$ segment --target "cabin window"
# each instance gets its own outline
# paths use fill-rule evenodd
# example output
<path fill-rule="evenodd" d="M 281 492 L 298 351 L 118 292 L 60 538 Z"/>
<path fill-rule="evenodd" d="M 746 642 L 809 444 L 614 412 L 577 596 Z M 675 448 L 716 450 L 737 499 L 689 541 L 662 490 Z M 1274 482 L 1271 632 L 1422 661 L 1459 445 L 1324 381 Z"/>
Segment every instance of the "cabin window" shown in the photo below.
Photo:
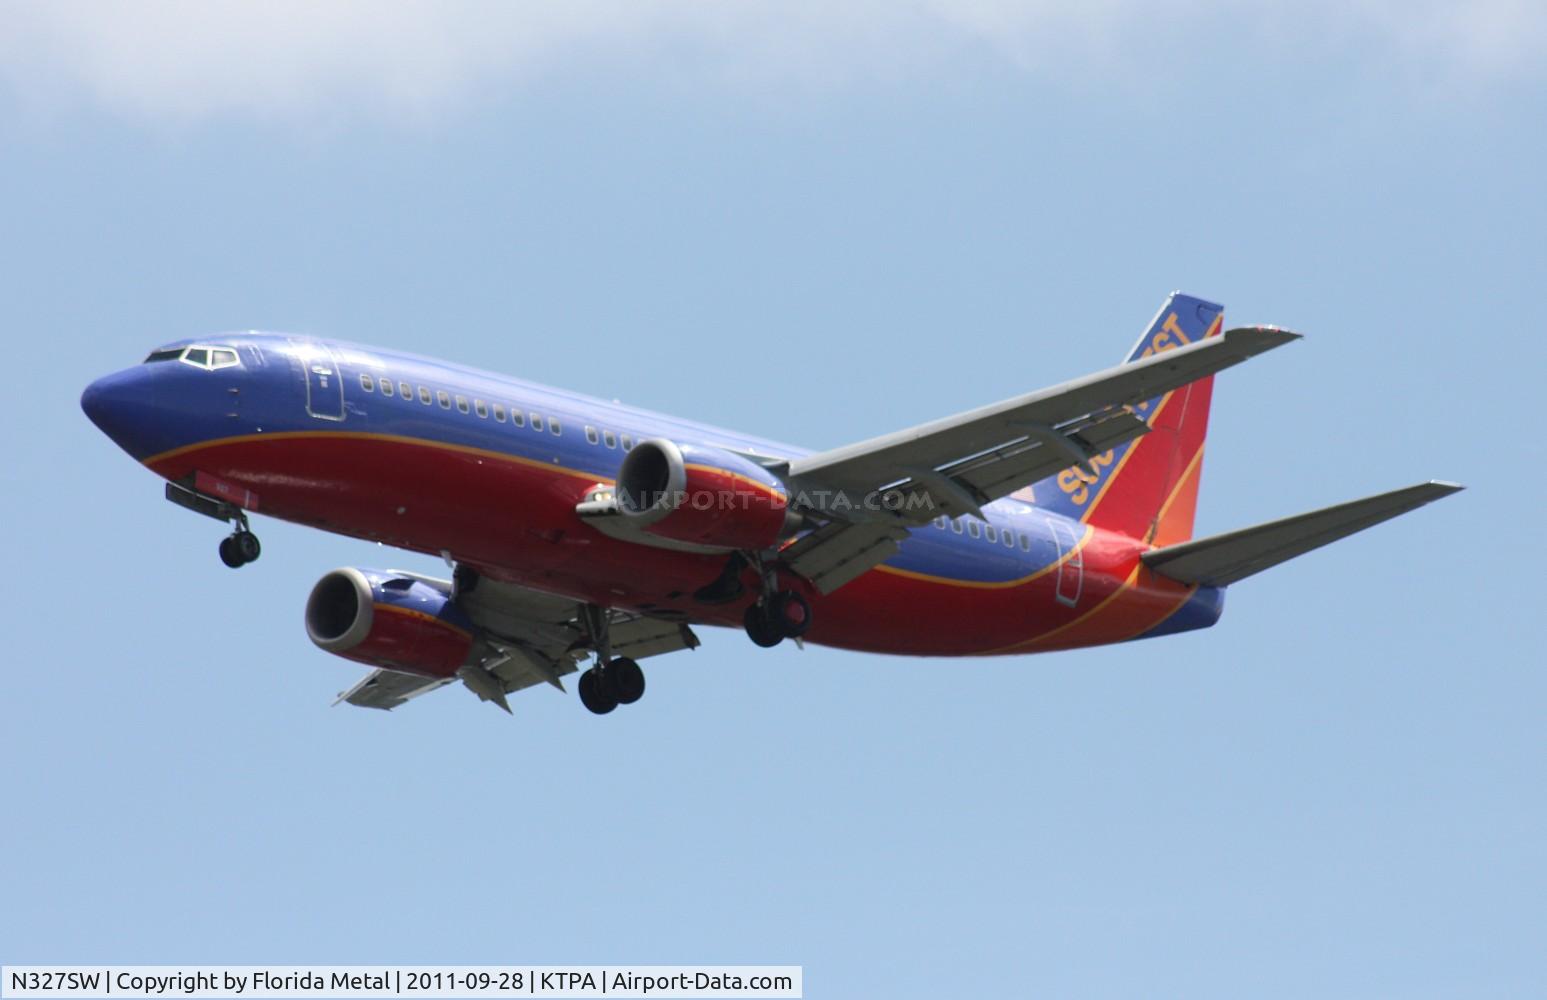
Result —
<path fill-rule="evenodd" d="M 474 405 L 475 411 L 478 417 L 483 418 L 487 418 L 488 414 L 486 403 L 478 399 L 474 399 Z"/>
<path fill-rule="evenodd" d="M 631 435 L 627 433 L 621 434 L 621 445 L 624 450 L 631 450 L 633 446 L 633 440 Z"/>
<path fill-rule="evenodd" d="M 379 383 L 382 394 L 389 397 L 393 395 L 393 384 L 389 379 L 381 378 Z"/>
<path fill-rule="evenodd" d="M 953 518 L 950 520 L 951 530 L 957 534 L 962 534 L 963 530 L 963 525 L 960 519 Z"/>
<path fill-rule="evenodd" d="M 609 449 L 614 449 L 617 444 L 616 437 L 612 431 L 604 429 L 603 434 L 604 445 Z"/>
<path fill-rule="evenodd" d="M 1009 548 L 1014 548 L 1015 544 L 1014 534 L 1008 529 L 1004 529 L 1002 537 L 1002 541 L 1005 546 Z"/>
<path fill-rule="evenodd" d="M 1019 545 L 1022 551 L 1029 552 L 1031 548 L 1031 540 L 1029 535 L 1023 532 L 1019 534 Z"/>
<path fill-rule="evenodd" d="M 998 542 L 998 533 L 996 528 L 991 525 L 986 525 L 984 529 L 986 538 L 990 542 Z"/>
<path fill-rule="evenodd" d="M 362 373 L 360 376 L 360 382 L 362 389 L 366 392 L 374 392 L 374 383 L 372 377 L 367 374 Z"/>
<path fill-rule="evenodd" d="M 437 400 L 441 408 L 446 409 L 450 408 L 451 402 L 449 394 L 443 390 L 438 390 L 436 394 Z"/>
<path fill-rule="evenodd" d="M 553 435 L 560 435 L 562 432 L 562 428 L 559 419 L 555 417 L 549 419 L 549 429 Z"/>
<path fill-rule="evenodd" d="M 969 520 L 967 524 L 968 534 L 975 539 L 980 537 L 981 529 L 980 524 L 975 520 Z"/>
<path fill-rule="evenodd" d="M 420 386 L 418 390 L 418 397 L 420 402 L 425 405 L 431 405 L 431 394 L 428 388 Z"/>
<path fill-rule="evenodd" d="M 519 428 L 525 426 L 525 417 L 524 413 L 513 407 L 510 412 L 511 414 L 511 421 L 514 426 Z"/>
<path fill-rule="evenodd" d="M 498 422 L 504 423 L 506 419 L 506 413 L 504 405 L 496 402 L 493 406 L 494 419 Z"/>
<path fill-rule="evenodd" d="M 534 412 L 530 414 L 531 425 L 534 430 L 539 432 L 543 430 L 543 419 L 540 414 Z"/>
<path fill-rule="evenodd" d="M 406 382 L 400 382 L 398 386 L 399 394 L 406 400 L 412 401 L 413 397 L 412 387 Z"/>
<path fill-rule="evenodd" d="M 584 428 L 586 440 L 590 444 L 595 445 L 599 442 L 598 431 L 593 427 L 588 425 Z"/>

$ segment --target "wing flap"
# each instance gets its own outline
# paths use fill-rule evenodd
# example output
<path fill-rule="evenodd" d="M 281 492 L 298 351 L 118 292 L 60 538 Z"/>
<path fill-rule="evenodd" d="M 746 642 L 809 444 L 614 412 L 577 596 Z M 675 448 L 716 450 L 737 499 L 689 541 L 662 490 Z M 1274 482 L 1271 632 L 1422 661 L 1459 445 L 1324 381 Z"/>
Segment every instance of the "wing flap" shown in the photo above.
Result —
<path fill-rule="evenodd" d="M 784 562 L 796 572 L 810 581 L 822 594 L 830 593 L 887 559 L 898 551 L 901 540 L 907 537 L 907 529 L 898 524 L 833 522 L 802 538 L 782 551 L 781 556 Z"/>
<path fill-rule="evenodd" d="M 558 679 L 577 670 L 577 655 L 571 655 L 525 646 L 502 647 L 503 655 L 495 659 L 492 665 L 485 668 L 499 681 L 504 693 L 512 693 L 544 683 L 563 688 Z"/>
<path fill-rule="evenodd" d="M 385 669 L 375 669 L 352 687 L 338 696 L 335 705 L 345 702 L 361 707 L 390 710 L 404 704 L 416 697 L 450 683 L 450 678 L 431 678 Z"/>
<path fill-rule="evenodd" d="M 649 617 L 638 617 L 623 621 L 614 621 L 610 627 L 611 646 L 615 655 L 624 655 L 637 660 L 647 657 L 698 647 L 701 642 L 687 624 Z"/>
<path fill-rule="evenodd" d="M 1454 493 L 1464 488 L 1456 483 L 1429 482 L 1220 535 L 1152 550 L 1142 555 L 1143 562 L 1154 571 L 1181 582 L 1225 586 L 1310 551 Z"/>

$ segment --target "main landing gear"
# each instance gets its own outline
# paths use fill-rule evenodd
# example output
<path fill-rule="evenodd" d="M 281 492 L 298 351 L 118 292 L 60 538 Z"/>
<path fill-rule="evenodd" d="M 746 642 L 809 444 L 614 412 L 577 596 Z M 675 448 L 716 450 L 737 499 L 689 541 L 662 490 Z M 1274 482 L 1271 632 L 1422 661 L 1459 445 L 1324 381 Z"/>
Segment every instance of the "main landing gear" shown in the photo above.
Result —
<path fill-rule="evenodd" d="M 257 560 L 261 554 L 261 547 L 258 537 L 248 527 L 244 516 L 232 534 L 223 539 L 219 546 L 219 554 L 223 563 L 230 568 L 237 568 Z"/>
<path fill-rule="evenodd" d="M 607 609 L 588 604 L 582 607 L 581 618 L 596 656 L 596 665 L 582 673 L 578 685 L 581 702 L 591 712 L 600 715 L 610 713 L 619 705 L 628 705 L 637 702 L 643 695 L 646 685 L 644 672 L 633 659 L 623 656 L 615 657 L 611 655 L 609 620 Z"/>
<path fill-rule="evenodd" d="M 786 638 L 798 638 L 806 633 L 812 621 L 812 610 L 807 599 L 796 591 L 784 590 L 774 592 L 746 609 L 743 619 L 745 630 L 754 643 L 765 648 L 776 646 Z"/>
<path fill-rule="evenodd" d="M 619 705 L 632 704 L 641 698 L 645 689 L 645 677 L 641 668 L 633 659 L 626 657 L 615 657 L 604 666 L 593 666 L 581 675 L 578 687 L 581 701 L 588 710 L 598 715 L 610 713 Z"/>
<path fill-rule="evenodd" d="M 777 572 L 773 565 L 754 555 L 753 562 L 759 573 L 762 597 L 745 610 L 743 624 L 748 635 L 756 645 L 767 648 L 775 646 L 786 638 L 797 639 L 806 633 L 812 623 L 812 609 L 806 598 L 795 590 L 779 589 Z"/>
<path fill-rule="evenodd" d="M 756 645 L 766 648 L 776 646 L 786 638 L 797 639 L 804 635 L 810 627 L 813 616 L 809 601 L 798 590 L 780 589 L 776 562 L 757 552 L 736 552 L 731 555 L 717 578 L 693 594 L 700 603 L 716 604 L 729 602 L 741 597 L 744 592 L 742 578 L 744 570 L 751 568 L 756 571 L 760 584 L 760 598 L 745 610 L 743 620 L 745 631 Z"/>

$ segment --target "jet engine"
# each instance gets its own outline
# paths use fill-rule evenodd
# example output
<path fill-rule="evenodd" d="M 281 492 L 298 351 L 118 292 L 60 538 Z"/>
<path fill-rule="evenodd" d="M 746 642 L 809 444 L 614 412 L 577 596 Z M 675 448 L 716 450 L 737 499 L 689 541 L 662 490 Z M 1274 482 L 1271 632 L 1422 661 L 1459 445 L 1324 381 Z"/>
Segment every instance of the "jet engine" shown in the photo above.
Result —
<path fill-rule="evenodd" d="M 750 459 L 723 450 L 675 443 L 662 437 L 639 442 L 625 457 L 617 479 L 617 505 L 622 514 L 650 534 L 677 541 L 729 549 L 764 549 L 795 533 L 801 520 L 789 507 L 787 490 L 777 476 Z"/>
<path fill-rule="evenodd" d="M 450 677 L 466 662 L 474 640 L 473 627 L 451 599 L 451 583 L 397 572 L 342 567 L 323 576 L 313 588 L 306 604 L 305 623 L 308 636 L 317 647 L 356 662 L 431 677 Z"/>

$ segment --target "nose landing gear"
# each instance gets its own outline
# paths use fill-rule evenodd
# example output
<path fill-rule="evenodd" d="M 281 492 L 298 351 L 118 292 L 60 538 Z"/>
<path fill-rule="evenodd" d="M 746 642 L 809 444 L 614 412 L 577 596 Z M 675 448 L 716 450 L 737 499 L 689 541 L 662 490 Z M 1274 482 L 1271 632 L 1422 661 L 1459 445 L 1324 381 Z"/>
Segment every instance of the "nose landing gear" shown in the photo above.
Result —
<path fill-rule="evenodd" d="M 223 563 L 230 568 L 237 568 L 257 560 L 261 554 L 261 545 L 257 536 L 249 529 L 244 515 L 238 522 L 238 526 L 233 533 L 222 540 L 219 546 L 219 554 Z"/>
<path fill-rule="evenodd" d="M 228 567 L 237 568 L 257 560 L 261 554 L 261 546 L 256 535 L 251 531 L 246 511 L 230 502 L 200 491 L 182 483 L 168 482 L 166 486 L 165 495 L 167 500 L 200 514 L 233 525 L 233 533 L 221 541 L 218 552 L 222 561 Z M 240 492 L 256 506 L 256 498 L 248 491 Z M 215 481 L 217 488 L 224 490 L 239 489 Z"/>

